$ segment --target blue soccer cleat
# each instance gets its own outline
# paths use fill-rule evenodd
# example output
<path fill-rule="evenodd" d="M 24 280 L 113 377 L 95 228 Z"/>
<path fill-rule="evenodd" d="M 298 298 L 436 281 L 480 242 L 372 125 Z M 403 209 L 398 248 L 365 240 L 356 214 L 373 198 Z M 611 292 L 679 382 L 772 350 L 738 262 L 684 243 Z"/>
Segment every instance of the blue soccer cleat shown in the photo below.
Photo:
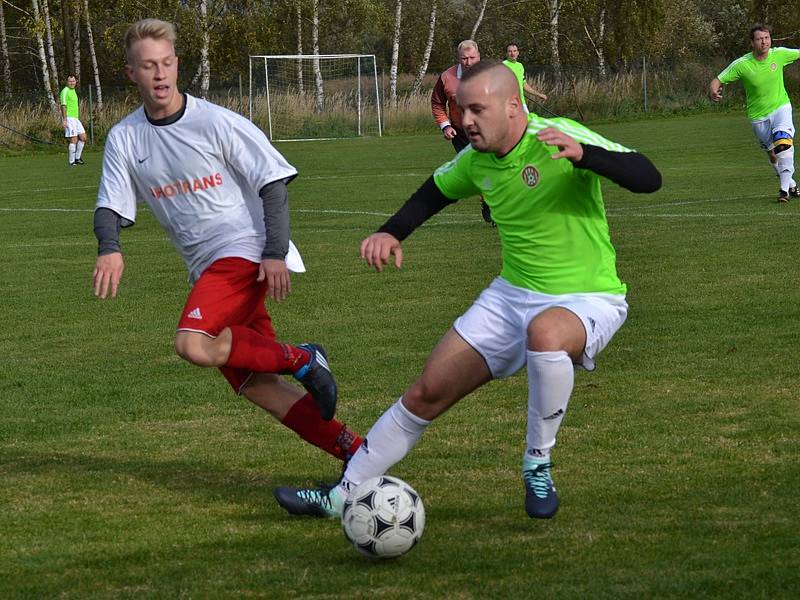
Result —
<path fill-rule="evenodd" d="M 330 370 L 324 348 L 319 344 L 306 343 L 298 346 L 311 354 L 311 360 L 292 375 L 296 378 L 312 396 L 320 411 L 323 419 L 328 421 L 332 419 L 335 413 L 337 401 L 337 384 Z"/>
<path fill-rule="evenodd" d="M 553 517 L 558 510 L 559 499 L 550 474 L 550 469 L 553 465 L 549 462 L 544 462 L 537 464 L 527 464 L 530 468 L 523 470 L 523 477 L 526 493 L 525 506 L 528 517 L 544 519 Z"/>
<path fill-rule="evenodd" d="M 323 518 L 341 518 L 344 501 L 336 486 L 323 484 L 320 488 L 313 489 L 307 489 L 288 487 L 279 487 L 274 490 L 274 495 L 279 505 L 292 515 L 302 515 Z"/>

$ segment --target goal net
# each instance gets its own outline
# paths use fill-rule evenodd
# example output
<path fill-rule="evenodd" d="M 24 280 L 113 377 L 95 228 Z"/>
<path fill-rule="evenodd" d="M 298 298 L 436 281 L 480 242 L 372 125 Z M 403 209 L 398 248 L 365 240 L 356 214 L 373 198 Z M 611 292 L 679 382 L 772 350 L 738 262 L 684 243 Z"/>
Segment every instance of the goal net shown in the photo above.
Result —
<path fill-rule="evenodd" d="M 254 55 L 249 57 L 249 118 L 264 130 L 272 141 L 291 140 L 333 139 L 360 136 L 381 135 L 381 115 L 375 55 L 343 54 L 337 55 Z"/>

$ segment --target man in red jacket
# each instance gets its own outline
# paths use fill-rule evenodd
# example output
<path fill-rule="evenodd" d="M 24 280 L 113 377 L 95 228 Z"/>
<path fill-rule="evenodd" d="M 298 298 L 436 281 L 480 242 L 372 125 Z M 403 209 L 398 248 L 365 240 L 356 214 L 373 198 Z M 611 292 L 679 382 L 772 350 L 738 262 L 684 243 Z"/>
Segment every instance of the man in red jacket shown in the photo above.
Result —
<path fill-rule="evenodd" d="M 463 74 L 480 61 L 480 54 L 478 46 L 475 41 L 469 39 L 461 42 L 457 47 L 458 63 L 441 73 L 431 95 L 431 103 L 432 113 L 435 121 L 440 128 L 445 139 L 450 140 L 457 153 L 469 145 L 469 141 L 462 127 L 462 116 L 456 101 L 456 92 Z M 494 225 L 489 208 L 481 197 L 481 213 L 484 220 L 488 223 Z"/>

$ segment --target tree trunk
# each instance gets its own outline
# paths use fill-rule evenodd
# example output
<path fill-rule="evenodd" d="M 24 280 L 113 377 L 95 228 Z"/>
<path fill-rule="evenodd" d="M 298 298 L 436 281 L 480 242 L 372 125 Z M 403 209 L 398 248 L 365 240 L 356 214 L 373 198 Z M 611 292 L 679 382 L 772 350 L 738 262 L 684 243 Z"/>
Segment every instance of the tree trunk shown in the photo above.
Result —
<path fill-rule="evenodd" d="M 397 0 L 396 9 L 392 53 L 390 72 L 390 102 L 392 107 L 396 109 L 398 101 L 397 96 L 397 85 L 398 67 L 399 49 L 401 28 L 402 6 L 402 0 Z"/>
<path fill-rule="evenodd" d="M 551 61 L 554 71 L 554 75 L 557 81 L 561 82 L 561 67 L 559 51 L 559 20 L 561 4 L 561 0 L 548 0 L 549 12 L 551 57 Z"/>
<path fill-rule="evenodd" d="M 4 9 L 2 0 L 0 0 L 0 53 L 2 56 L 2 70 L 4 95 L 6 99 L 10 99 L 12 95 L 11 86 L 11 79 L 10 60 L 7 41 Z"/>
<path fill-rule="evenodd" d="M 295 4 L 296 14 L 297 36 L 297 52 L 298 56 L 303 55 L 302 42 L 302 11 L 301 0 L 296 0 Z M 303 72 L 302 59 L 297 59 L 297 78 L 298 92 L 302 95 L 304 91 Z"/>
<path fill-rule="evenodd" d="M 606 9 L 604 6 L 601 10 L 599 17 L 598 26 L 597 41 L 593 38 L 585 21 L 584 22 L 584 29 L 596 55 L 598 63 L 598 72 L 601 78 L 606 78 L 606 68 L 604 54 L 605 19 Z"/>
<path fill-rule="evenodd" d="M 52 109 L 58 110 L 58 106 L 53 95 L 50 77 L 42 34 L 43 25 L 40 14 L 38 0 L 32 0 L 33 16 L 33 24 L 42 75 L 42 81 L 45 94 Z"/>
<path fill-rule="evenodd" d="M 312 7 L 313 7 L 312 24 L 312 40 L 314 60 L 313 65 L 315 80 L 315 112 L 322 112 L 324 103 L 324 98 L 323 81 L 320 67 L 319 50 L 319 0 L 313 0 Z"/>
<path fill-rule="evenodd" d="M 206 99 L 208 95 L 210 80 L 210 65 L 209 58 L 210 36 L 208 23 L 207 0 L 200 0 L 199 4 L 201 19 L 202 41 L 200 56 L 200 64 L 202 69 L 200 91 L 200 97 Z"/>
<path fill-rule="evenodd" d="M 435 0 L 432 5 L 431 13 L 429 23 L 428 37 L 421 64 L 412 87 L 412 94 L 416 95 L 420 93 L 423 80 L 426 73 L 433 45 L 436 21 L 437 7 L 437 3 Z"/>
<path fill-rule="evenodd" d="M 89 4 L 89 0 L 83 0 L 83 14 L 85 21 L 91 62 L 96 93 L 96 106 L 97 110 L 101 110 L 103 104 L 99 73 L 94 43 L 90 17 Z"/>
<path fill-rule="evenodd" d="M 63 65 L 67 75 L 74 74 L 77 80 L 78 88 L 80 85 L 80 73 L 75 69 L 74 52 L 74 45 L 75 37 L 74 33 L 80 20 L 73 20 L 73 0 L 60 0 L 61 10 L 63 34 L 64 52 L 64 61 Z"/>
<path fill-rule="evenodd" d="M 69 4 L 72 11 L 72 54 L 72 68 L 80 87 L 81 79 L 81 67 L 80 48 L 81 44 L 80 27 L 81 16 L 80 9 L 80 3 L 76 0 L 71 0 Z M 62 0 L 65 4 L 67 0 Z"/>
<path fill-rule="evenodd" d="M 41 6 L 44 19 L 45 29 L 45 37 L 48 62 L 52 79 L 58 89 L 59 78 L 57 66 L 56 66 L 51 23 L 50 17 L 48 0 L 41 0 Z"/>
<path fill-rule="evenodd" d="M 488 0 L 483 0 L 480 12 L 476 21 L 473 27 L 471 34 L 470 39 L 475 40 L 476 35 L 479 27 L 483 19 L 485 14 L 485 10 L 488 2 Z"/>

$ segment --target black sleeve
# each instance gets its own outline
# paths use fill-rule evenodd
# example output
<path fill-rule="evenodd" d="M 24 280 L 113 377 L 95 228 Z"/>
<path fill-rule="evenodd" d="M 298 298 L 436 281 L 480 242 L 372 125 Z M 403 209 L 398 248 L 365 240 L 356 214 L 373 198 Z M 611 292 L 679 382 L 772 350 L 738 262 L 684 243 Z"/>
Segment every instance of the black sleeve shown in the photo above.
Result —
<path fill-rule="evenodd" d="M 259 195 L 263 203 L 264 220 L 266 233 L 265 247 L 262 253 L 262 258 L 277 259 L 284 260 L 289 248 L 289 238 L 290 232 L 289 221 L 288 192 L 286 184 L 282 179 L 268 184 L 261 188 Z"/>
<path fill-rule="evenodd" d="M 660 172 L 646 156 L 637 152 L 616 152 L 607 150 L 597 146 L 586 144 L 581 144 L 584 152 L 582 159 L 575 163 L 575 167 L 590 170 L 609 179 L 624 188 L 636 193 L 645 193 L 654 192 L 661 188 L 662 180 Z"/>
<path fill-rule="evenodd" d="M 94 232 L 98 242 L 98 256 L 104 255 L 117 252 L 121 252 L 120 242 L 119 242 L 122 219 L 117 213 L 108 208 L 100 207 L 95 210 L 94 217 Z"/>
<path fill-rule="evenodd" d="M 448 198 L 438 189 L 432 175 L 420 187 L 391 218 L 379 228 L 378 232 L 388 233 L 395 237 L 398 241 L 402 241 L 429 218 L 456 201 Z"/>

